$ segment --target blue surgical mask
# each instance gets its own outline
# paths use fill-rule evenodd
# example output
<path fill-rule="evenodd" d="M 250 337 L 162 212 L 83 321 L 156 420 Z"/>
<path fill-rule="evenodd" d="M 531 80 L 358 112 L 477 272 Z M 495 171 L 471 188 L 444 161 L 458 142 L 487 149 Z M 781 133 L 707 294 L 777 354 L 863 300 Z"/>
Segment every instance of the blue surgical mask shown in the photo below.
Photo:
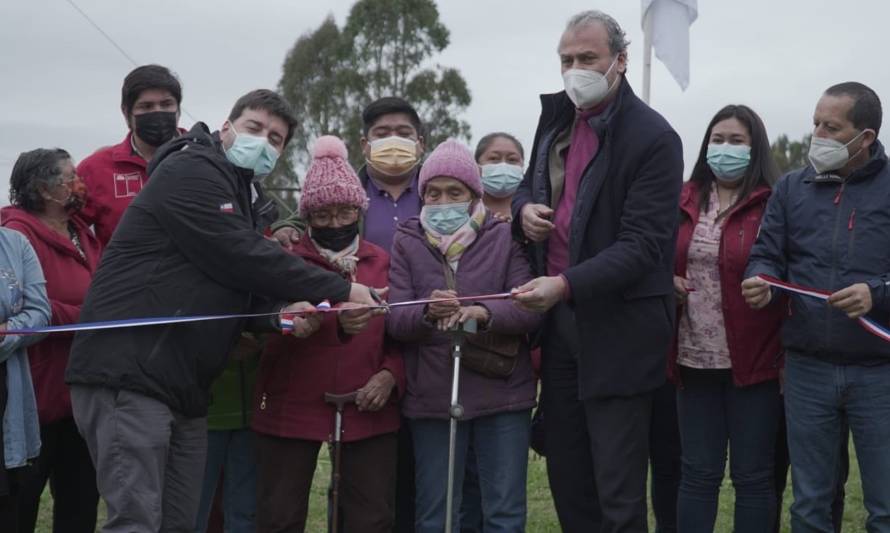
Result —
<path fill-rule="evenodd" d="M 483 187 L 486 193 L 497 198 L 506 198 L 512 196 L 518 188 L 523 178 L 522 166 L 502 162 L 495 164 L 487 164 L 481 166 L 481 176 Z"/>
<path fill-rule="evenodd" d="M 424 205 L 421 211 L 420 218 L 422 226 L 425 230 L 437 233 L 443 235 L 451 235 L 470 220 L 469 206 L 470 208 L 470 202 L 462 202 L 460 203 L 454 203 L 434 205 Z"/>
<path fill-rule="evenodd" d="M 262 177 L 271 173 L 279 157 L 278 151 L 263 137 L 246 134 L 241 134 L 235 129 L 234 125 L 229 123 L 236 137 L 231 146 L 225 152 L 227 159 L 235 166 L 246 169 L 253 170 L 255 177 Z"/>
<path fill-rule="evenodd" d="M 741 144 L 735 145 L 726 143 L 720 144 L 712 143 L 708 145 L 707 154 L 707 162 L 716 177 L 720 180 L 726 182 L 735 182 L 741 179 L 744 175 L 750 163 L 750 155 L 751 147 L 747 145 Z"/>

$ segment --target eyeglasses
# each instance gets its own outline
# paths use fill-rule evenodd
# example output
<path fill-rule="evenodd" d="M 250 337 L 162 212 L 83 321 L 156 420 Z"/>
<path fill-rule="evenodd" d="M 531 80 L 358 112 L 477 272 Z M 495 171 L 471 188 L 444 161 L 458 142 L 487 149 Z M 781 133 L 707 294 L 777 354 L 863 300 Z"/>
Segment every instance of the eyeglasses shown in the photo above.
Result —
<path fill-rule="evenodd" d="M 355 207 L 339 208 L 334 214 L 330 211 L 322 211 L 314 212 L 309 215 L 309 220 L 312 225 L 323 226 L 327 226 L 334 220 L 341 224 L 349 224 L 355 221 L 357 218 L 359 210 Z"/>

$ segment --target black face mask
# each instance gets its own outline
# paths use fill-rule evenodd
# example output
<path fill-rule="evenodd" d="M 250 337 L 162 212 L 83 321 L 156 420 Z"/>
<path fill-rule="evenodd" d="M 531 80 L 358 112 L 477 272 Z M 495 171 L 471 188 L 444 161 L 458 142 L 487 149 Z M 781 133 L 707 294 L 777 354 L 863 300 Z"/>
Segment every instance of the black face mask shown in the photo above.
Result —
<path fill-rule="evenodd" d="M 150 146 L 156 147 L 160 146 L 177 135 L 177 112 L 158 111 L 138 115 L 134 115 L 134 131 L 139 138 Z"/>
<path fill-rule="evenodd" d="M 325 227 L 312 227 L 310 230 L 312 239 L 321 247 L 331 251 L 338 252 L 350 245 L 358 234 L 359 230 L 359 222 L 357 221 L 352 224 L 335 228 Z"/>

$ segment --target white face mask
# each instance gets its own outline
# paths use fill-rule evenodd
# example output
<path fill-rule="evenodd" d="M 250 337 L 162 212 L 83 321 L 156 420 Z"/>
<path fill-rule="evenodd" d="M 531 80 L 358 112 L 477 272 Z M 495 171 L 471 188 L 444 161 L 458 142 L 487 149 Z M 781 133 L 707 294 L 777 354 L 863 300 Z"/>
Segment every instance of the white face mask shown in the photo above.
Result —
<path fill-rule="evenodd" d="M 589 109 L 602 102 L 613 87 L 608 84 L 607 76 L 615 65 L 618 59 L 617 55 L 605 74 L 597 71 L 582 69 L 569 69 L 563 73 L 564 85 L 567 94 L 578 109 Z"/>
<path fill-rule="evenodd" d="M 845 166 L 859 151 L 854 154 L 849 154 L 848 146 L 862 135 L 869 130 L 863 130 L 846 144 L 830 138 L 812 137 L 808 154 L 808 158 L 817 173 L 821 174 L 839 169 Z"/>

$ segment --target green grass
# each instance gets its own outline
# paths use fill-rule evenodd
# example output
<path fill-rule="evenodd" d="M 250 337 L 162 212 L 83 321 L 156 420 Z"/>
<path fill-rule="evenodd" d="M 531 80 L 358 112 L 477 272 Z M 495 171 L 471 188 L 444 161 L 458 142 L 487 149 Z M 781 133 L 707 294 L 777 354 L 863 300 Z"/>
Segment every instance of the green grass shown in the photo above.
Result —
<path fill-rule="evenodd" d="M 528 519 L 527 532 L 532 533 L 547 533 L 560 531 L 550 493 L 546 473 L 545 461 L 532 453 L 529 459 L 528 482 Z M 310 500 L 309 517 L 306 532 L 322 532 L 326 530 L 325 498 L 330 472 L 330 464 L 326 451 L 323 450 L 319 457 Z M 866 515 L 863 505 L 858 465 L 855 460 L 855 454 L 851 446 L 851 466 L 849 479 L 847 484 L 846 505 L 843 529 L 845 533 L 858 533 L 865 532 L 864 526 Z M 721 489 L 720 508 L 715 531 L 721 533 L 732 532 L 734 491 L 727 475 Z M 52 531 L 51 496 L 47 490 L 44 494 L 36 531 L 40 533 L 48 533 Z M 784 497 L 783 522 L 782 532 L 789 532 L 788 519 L 788 508 L 791 502 L 790 481 Z M 104 515 L 104 504 L 100 504 L 100 525 Z M 649 519 L 650 529 L 654 529 L 654 518 L 650 513 Z"/>

